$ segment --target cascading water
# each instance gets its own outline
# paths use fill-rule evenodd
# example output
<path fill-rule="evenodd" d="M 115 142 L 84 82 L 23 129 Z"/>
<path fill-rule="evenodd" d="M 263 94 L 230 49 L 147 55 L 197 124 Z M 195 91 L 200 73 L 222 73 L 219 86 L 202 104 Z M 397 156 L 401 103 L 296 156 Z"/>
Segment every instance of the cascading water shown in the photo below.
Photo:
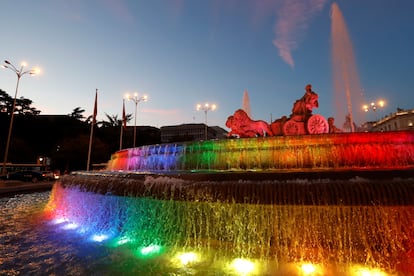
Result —
<path fill-rule="evenodd" d="M 113 155 L 105 172 L 77 172 L 66 176 L 55 185 L 45 213 L 51 219 L 73 224 L 85 235 L 101 237 L 108 246 L 122 247 L 141 258 L 145 255 L 158 265 L 161 272 L 176 271 L 177 266 L 200 273 L 211 272 L 227 275 L 360 275 L 361 271 L 379 271 L 385 275 L 403 275 L 414 272 L 414 264 L 410 261 L 414 254 L 414 132 L 391 132 L 387 133 L 354 133 L 222 140 L 146 146 L 119 151 Z M 177 262 L 177 254 L 186 254 L 197 259 Z M 304 266 L 313 270 L 315 274 L 306 274 Z"/>
<path fill-rule="evenodd" d="M 411 168 L 414 161 L 413 132 L 402 132 L 368 133 L 327 134 L 287 137 L 278 136 L 262 138 L 242 139 L 229 139 L 225 140 L 144 146 L 139 148 L 122 150 L 114 154 L 108 164 L 108 170 L 138 171 L 142 170 L 161 171 L 186 171 L 190 170 L 229 171 L 248 170 L 277 171 L 310 169 L 311 170 L 362 170 L 382 168 L 394 169 Z"/>

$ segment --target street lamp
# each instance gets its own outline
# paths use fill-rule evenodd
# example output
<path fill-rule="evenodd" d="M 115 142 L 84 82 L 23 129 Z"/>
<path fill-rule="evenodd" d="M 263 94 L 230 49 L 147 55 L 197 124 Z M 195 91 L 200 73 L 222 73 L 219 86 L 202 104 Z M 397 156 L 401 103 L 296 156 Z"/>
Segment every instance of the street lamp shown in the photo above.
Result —
<path fill-rule="evenodd" d="M 205 103 L 204 105 L 199 104 L 198 103 L 196 107 L 197 111 L 204 111 L 205 115 L 205 140 L 209 139 L 208 138 L 208 133 L 207 118 L 207 114 L 209 110 L 215 111 L 214 110 L 218 107 L 214 104 Z"/>
<path fill-rule="evenodd" d="M 369 104 L 364 104 L 363 107 L 362 107 L 365 112 L 367 112 L 371 110 L 375 113 L 378 108 L 383 108 L 385 105 L 385 101 L 381 100 L 376 101 L 378 102 L 372 102 L 368 105 Z"/>
<path fill-rule="evenodd" d="M 19 69 L 12 64 L 12 63 L 7 60 L 5 60 L 3 65 L 1 67 L 3 68 L 12 70 L 17 76 L 17 81 L 14 98 L 12 107 L 11 112 L 11 116 L 8 134 L 7 141 L 5 149 L 4 159 L 2 169 L 2 174 L 6 174 L 6 169 L 5 169 L 8 156 L 8 154 L 10 143 L 12 128 L 13 124 L 16 101 L 19 85 L 20 79 L 22 76 L 27 74 L 34 75 L 38 73 L 38 69 L 35 68 L 28 70 L 25 71 L 25 67 L 28 65 L 24 62 L 22 62 Z"/>
<path fill-rule="evenodd" d="M 134 93 L 132 96 L 128 94 L 126 94 L 126 99 L 129 100 L 133 101 L 135 104 L 135 110 L 134 127 L 134 134 L 133 143 L 133 147 L 135 147 L 136 143 L 136 125 L 137 111 L 138 103 L 140 102 L 144 102 L 148 100 L 148 96 L 147 95 L 139 96 L 138 93 Z"/>

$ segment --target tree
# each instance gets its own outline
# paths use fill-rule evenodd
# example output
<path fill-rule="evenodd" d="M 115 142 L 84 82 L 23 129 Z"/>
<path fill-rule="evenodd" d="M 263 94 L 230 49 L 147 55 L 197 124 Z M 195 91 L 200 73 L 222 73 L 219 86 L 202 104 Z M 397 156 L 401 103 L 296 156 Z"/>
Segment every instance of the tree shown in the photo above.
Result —
<path fill-rule="evenodd" d="M 80 107 L 76 107 L 69 116 L 78 120 L 81 120 L 85 118 L 83 115 L 83 114 L 85 111 L 85 109 L 83 109 Z"/>
<path fill-rule="evenodd" d="M 15 114 L 26 115 L 36 115 L 40 114 L 41 111 L 31 106 L 33 102 L 32 100 L 22 97 L 16 99 L 15 110 L 14 109 Z M 11 115 L 14 99 L 4 91 L 0 89 L 0 112 L 9 115 Z"/>
<path fill-rule="evenodd" d="M 102 127 L 118 127 L 122 126 L 123 122 L 121 117 L 121 119 L 118 119 L 118 115 L 109 115 L 106 113 L 105 112 L 106 118 L 107 116 L 108 121 L 102 121 L 97 123 L 102 125 Z M 129 122 L 132 118 L 132 114 L 126 114 L 125 116 L 126 122 Z"/>
<path fill-rule="evenodd" d="M 75 108 L 71 114 L 63 115 L 37 115 L 41 112 L 31 107 L 32 101 L 24 98 L 16 99 L 15 120 L 13 126 L 13 135 L 11 141 L 8 161 L 14 163 L 36 163 L 39 156 L 48 157 L 50 162 L 49 167 L 53 170 L 82 170 L 86 167 L 90 137 L 90 125 L 92 121 L 92 115 L 87 120 L 83 115 L 85 110 L 80 107 Z M 123 120 L 117 115 L 111 116 L 106 113 L 106 120 L 96 124 L 103 126 L 97 128 L 93 138 L 91 163 L 106 163 L 115 151 L 119 150 L 120 138 L 120 132 L 123 131 L 123 140 L 125 145 L 132 145 L 132 128 L 123 129 Z M 4 91 L 0 90 L 0 156 L 4 155 L 4 146 L 6 139 L 14 99 Z M 152 127 L 137 127 L 138 138 L 138 145 L 161 143 L 159 129 Z M 126 114 L 125 118 L 127 122 L 131 120 L 133 114 Z"/>
<path fill-rule="evenodd" d="M 113 115 L 111 116 L 106 113 L 105 114 L 105 115 L 108 120 L 109 121 L 102 121 L 101 123 L 103 128 L 104 127 L 113 127 L 118 125 L 118 117 L 117 115 Z"/>

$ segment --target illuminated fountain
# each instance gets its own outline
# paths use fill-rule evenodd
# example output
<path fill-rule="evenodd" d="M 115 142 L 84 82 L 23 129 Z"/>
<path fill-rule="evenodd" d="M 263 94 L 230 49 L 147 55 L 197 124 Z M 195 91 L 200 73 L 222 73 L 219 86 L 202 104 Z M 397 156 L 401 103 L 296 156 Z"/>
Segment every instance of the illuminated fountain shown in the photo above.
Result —
<path fill-rule="evenodd" d="M 322 133 L 307 135 L 272 136 L 143 146 L 119 151 L 113 154 L 105 171 L 96 172 L 77 172 L 65 176 L 54 185 L 45 214 L 51 221 L 77 231 L 81 234 L 114 249 L 123 248 L 136 257 L 138 268 L 128 270 L 133 272 L 152 271 L 156 274 L 213 275 L 414 275 L 414 131 L 375 133 Z M 314 117 L 324 124 L 323 117 Z"/>
<path fill-rule="evenodd" d="M 47 211 L 49 218 L 67 224 L 82 233 L 110 246 L 126 248 L 135 254 L 145 269 L 149 258 L 164 272 L 182 268 L 200 272 L 213 271 L 230 275 L 260 275 L 306 275 L 305 268 L 320 274 L 307 275 L 363 275 L 364 270 L 400 275 L 414 272 L 414 190 L 414 132 L 385 132 L 381 133 L 347 133 L 292 136 L 278 136 L 154 145 L 122 150 L 113 154 L 106 170 L 99 172 L 78 172 L 65 176 L 54 186 Z"/>

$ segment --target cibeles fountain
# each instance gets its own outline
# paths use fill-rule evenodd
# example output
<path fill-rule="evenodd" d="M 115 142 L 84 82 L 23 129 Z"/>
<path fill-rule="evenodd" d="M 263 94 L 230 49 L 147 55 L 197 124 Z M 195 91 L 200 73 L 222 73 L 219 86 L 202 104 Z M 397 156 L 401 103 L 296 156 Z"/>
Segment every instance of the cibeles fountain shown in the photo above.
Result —
<path fill-rule="evenodd" d="M 252 120 L 242 108 L 228 117 L 226 124 L 230 129 L 228 139 L 151 145 L 121 150 L 112 155 L 105 170 L 89 172 L 74 172 L 55 183 L 45 213 L 49 219 L 77 227 L 85 237 L 91 236 L 113 250 L 123 249 L 136 256 L 136 265 L 160 274 L 203 275 L 414 275 L 414 131 L 376 132 L 341 132 L 332 121 L 312 112 L 318 107 L 318 94 L 307 84 L 304 96 L 293 104 L 292 113 L 270 123 L 260 120 Z"/>
<path fill-rule="evenodd" d="M 63 177 L 54 187 L 47 210 L 50 217 L 79 225 L 85 233 L 95 233 L 115 246 L 123 246 L 142 255 L 150 254 L 167 273 L 171 267 L 180 265 L 197 272 L 220 271 L 224 274 L 281 275 L 303 275 L 310 272 L 320 275 L 366 275 L 360 271 L 380 271 L 391 274 L 414 273 L 414 222 L 414 131 L 352 133 L 328 132 L 333 129 L 322 116 L 312 114 L 312 109 L 318 105 L 316 92 L 311 98 L 303 97 L 295 102 L 291 115 L 281 123 L 279 119 L 271 124 L 252 120 L 240 109 L 228 118 L 232 127 L 230 135 L 250 138 L 232 138 L 220 140 L 151 145 L 121 150 L 113 154 L 105 170 L 97 172 L 76 172 Z M 277 129 L 287 133 L 279 134 Z"/>

